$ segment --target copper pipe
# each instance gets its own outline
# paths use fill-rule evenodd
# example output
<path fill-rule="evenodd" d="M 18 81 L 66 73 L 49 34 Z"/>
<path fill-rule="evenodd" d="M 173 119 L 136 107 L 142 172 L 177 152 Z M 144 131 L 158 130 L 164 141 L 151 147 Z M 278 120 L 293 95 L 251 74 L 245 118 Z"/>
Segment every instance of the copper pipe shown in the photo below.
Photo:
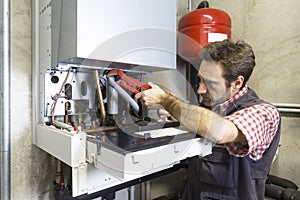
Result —
<path fill-rule="evenodd" d="M 53 106 L 51 110 L 52 120 L 51 119 L 52 123 L 53 125 L 55 122 L 55 118 L 54 113 L 55 115 L 55 110 L 57 102 L 60 97 L 64 87 L 66 83 L 70 73 L 71 67 L 69 67 L 67 74 L 64 80 L 58 93 L 55 101 L 54 102 Z"/>
<path fill-rule="evenodd" d="M 93 129 L 83 130 L 83 132 L 89 133 L 102 132 L 116 130 L 120 128 L 117 126 L 113 126 L 111 127 L 106 127 L 95 129 Z"/>
<path fill-rule="evenodd" d="M 65 105 L 65 110 L 64 123 L 68 124 L 69 122 L 68 111 L 70 107 L 70 103 L 68 102 L 66 102 Z"/>
<path fill-rule="evenodd" d="M 106 114 L 104 105 L 103 98 L 100 86 L 99 79 L 99 75 L 97 70 L 95 70 L 94 73 L 94 77 L 96 84 L 97 94 L 100 106 L 101 118 L 101 125 L 104 125 L 106 118 Z"/>

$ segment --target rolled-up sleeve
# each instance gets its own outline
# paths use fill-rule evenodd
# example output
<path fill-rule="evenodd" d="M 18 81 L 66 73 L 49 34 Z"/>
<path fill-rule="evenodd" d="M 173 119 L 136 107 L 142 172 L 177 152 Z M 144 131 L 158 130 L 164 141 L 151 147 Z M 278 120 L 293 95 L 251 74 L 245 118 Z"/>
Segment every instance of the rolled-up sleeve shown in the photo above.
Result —
<path fill-rule="evenodd" d="M 250 159 L 257 160 L 261 158 L 264 152 L 270 145 L 277 131 L 279 124 L 280 120 L 280 116 L 278 111 L 276 107 L 272 105 L 263 103 L 265 104 L 258 104 L 241 110 L 236 112 L 230 115 L 225 118 L 229 120 L 239 129 L 246 139 L 246 143 L 230 143 L 226 144 L 227 149 L 231 155 L 242 157 L 249 155 Z"/>

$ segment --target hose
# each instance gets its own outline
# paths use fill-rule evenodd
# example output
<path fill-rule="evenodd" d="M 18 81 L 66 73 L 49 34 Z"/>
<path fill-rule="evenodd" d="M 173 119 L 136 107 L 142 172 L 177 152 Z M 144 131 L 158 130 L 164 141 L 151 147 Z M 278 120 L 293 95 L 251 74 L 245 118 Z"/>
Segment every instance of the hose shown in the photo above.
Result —
<path fill-rule="evenodd" d="M 134 101 L 130 95 L 121 87 L 116 83 L 112 77 L 108 77 L 108 81 L 111 86 L 118 92 L 123 99 L 129 103 L 136 112 L 139 112 L 140 109 L 136 101 Z"/>

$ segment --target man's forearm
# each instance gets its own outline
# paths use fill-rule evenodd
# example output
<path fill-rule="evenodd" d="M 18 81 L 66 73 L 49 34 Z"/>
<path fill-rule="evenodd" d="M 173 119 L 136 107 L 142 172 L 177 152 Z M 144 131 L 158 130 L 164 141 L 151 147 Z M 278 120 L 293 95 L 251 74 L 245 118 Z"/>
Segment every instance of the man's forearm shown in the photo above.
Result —
<path fill-rule="evenodd" d="M 234 124 L 215 113 L 205 108 L 194 105 L 187 104 L 175 97 L 170 95 L 162 95 L 160 103 L 171 115 L 179 121 L 186 127 L 192 131 L 215 142 L 219 143 L 223 143 L 228 142 L 232 140 L 234 141 L 237 136 L 238 131 Z"/>

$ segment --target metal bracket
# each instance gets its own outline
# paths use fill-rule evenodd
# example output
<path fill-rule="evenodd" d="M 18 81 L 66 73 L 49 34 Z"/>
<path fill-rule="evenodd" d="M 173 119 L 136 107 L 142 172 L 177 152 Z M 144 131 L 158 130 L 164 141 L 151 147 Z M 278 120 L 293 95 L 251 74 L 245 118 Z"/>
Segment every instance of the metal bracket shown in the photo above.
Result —
<path fill-rule="evenodd" d="M 140 161 L 135 161 L 135 159 L 133 155 L 132 156 L 132 163 L 134 164 L 138 164 L 139 162 Z"/>
<path fill-rule="evenodd" d="M 180 151 L 178 150 L 177 149 L 175 145 L 173 146 L 174 148 L 174 153 L 178 153 Z"/>
<path fill-rule="evenodd" d="M 97 143 L 97 155 L 101 156 L 99 155 L 101 155 L 101 144 L 99 143 Z"/>

